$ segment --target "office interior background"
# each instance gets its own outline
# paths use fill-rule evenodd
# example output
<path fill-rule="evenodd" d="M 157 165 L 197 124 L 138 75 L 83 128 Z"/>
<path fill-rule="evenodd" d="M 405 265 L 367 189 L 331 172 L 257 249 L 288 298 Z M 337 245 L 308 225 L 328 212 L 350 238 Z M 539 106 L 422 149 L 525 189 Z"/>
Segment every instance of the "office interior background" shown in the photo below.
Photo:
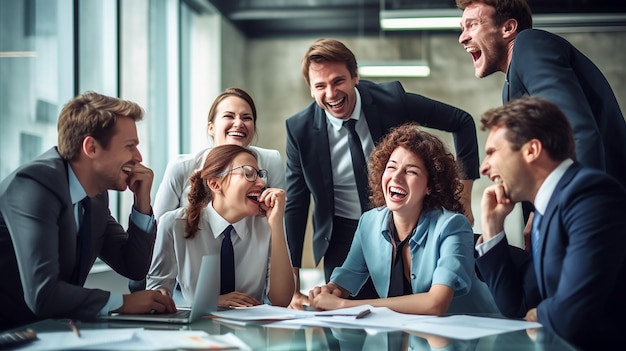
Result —
<path fill-rule="evenodd" d="M 285 160 L 285 120 L 313 101 L 300 70 L 300 61 L 308 46 L 319 37 L 329 37 L 341 40 L 354 52 L 359 63 L 419 62 L 428 64 L 431 73 L 426 77 L 394 77 L 362 78 L 377 81 L 400 80 L 407 90 L 462 108 L 476 119 L 481 162 L 486 133 L 480 130 L 478 120 L 485 110 L 501 105 L 502 72 L 483 79 L 475 78 L 471 59 L 458 42 L 459 29 L 431 30 L 386 30 L 381 28 L 379 19 L 407 14 L 451 14 L 460 17 L 461 11 L 455 8 L 453 0 L 408 1 L 404 0 L 19 0 L 0 0 L 0 178 L 4 178 L 17 167 L 57 144 L 56 123 L 62 106 L 79 93 L 90 90 L 135 101 L 145 109 L 145 118 L 139 125 L 140 148 L 146 165 L 154 170 L 153 199 L 168 161 L 177 154 L 195 152 L 210 143 L 206 130 L 207 114 L 213 100 L 225 87 L 241 87 L 253 96 L 258 111 L 257 132 L 253 145 L 279 150 Z M 600 67 L 612 86 L 623 111 L 626 107 L 626 6 L 612 1 L 542 0 L 529 2 L 536 16 L 535 26 L 556 32 L 571 42 Z M 111 211 L 121 223 L 126 224 L 132 200 L 130 192 L 111 194 Z M 506 228 L 510 243 L 522 246 L 521 210 L 507 218 Z M 489 180 L 481 177 L 474 185 L 472 205 L 475 218 L 474 231 L 480 233 L 480 197 Z M 310 247 L 305 249 L 304 267 L 313 267 Z M 432 130 L 453 149 L 451 135 Z M 117 278 L 114 290 L 125 290 L 125 282 Z M 111 288 L 111 282 L 100 284 Z"/>

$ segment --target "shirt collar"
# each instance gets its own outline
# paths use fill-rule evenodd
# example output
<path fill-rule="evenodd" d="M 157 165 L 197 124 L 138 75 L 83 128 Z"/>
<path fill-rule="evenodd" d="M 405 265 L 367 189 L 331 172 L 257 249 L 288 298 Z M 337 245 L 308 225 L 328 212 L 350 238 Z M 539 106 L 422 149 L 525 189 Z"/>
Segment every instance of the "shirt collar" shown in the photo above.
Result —
<path fill-rule="evenodd" d="M 231 224 L 220 215 L 213 207 L 212 200 L 207 206 L 206 216 L 214 237 L 217 238 Z M 249 230 L 248 228 L 252 226 L 251 222 L 253 217 L 244 217 L 243 219 L 235 223 L 231 223 L 234 229 L 231 233 L 231 235 L 235 234 L 245 240 L 249 234 L 247 234 Z"/>
<path fill-rule="evenodd" d="M 361 115 L 361 99 L 360 94 L 357 88 L 355 86 L 356 98 L 356 102 L 354 110 L 349 119 L 354 119 L 358 121 Z M 331 114 L 328 111 L 324 110 L 327 119 L 334 129 L 338 131 L 342 128 L 344 120 L 335 117 Z"/>
<path fill-rule="evenodd" d="M 413 230 L 410 235 L 411 235 L 410 241 L 414 241 L 421 244 L 426 237 L 426 235 L 430 226 L 431 216 L 432 211 L 426 211 L 421 214 L 416 227 Z M 392 233 L 391 228 L 394 224 L 393 223 L 393 216 L 392 212 L 385 207 L 386 213 L 382 222 L 388 224 L 382 228 L 382 234 L 388 241 L 392 242 Z"/>
<path fill-rule="evenodd" d="M 548 203 L 559 181 L 562 177 L 567 169 L 573 164 L 573 159 L 566 159 L 559 164 L 548 176 L 540 187 L 533 203 L 536 211 L 543 215 L 546 211 Z"/>
<path fill-rule="evenodd" d="M 70 197 L 73 205 L 79 202 L 87 196 L 86 192 L 75 174 L 69 162 L 67 166 L 68 172 L 68 181 L 70 193 Z"/>

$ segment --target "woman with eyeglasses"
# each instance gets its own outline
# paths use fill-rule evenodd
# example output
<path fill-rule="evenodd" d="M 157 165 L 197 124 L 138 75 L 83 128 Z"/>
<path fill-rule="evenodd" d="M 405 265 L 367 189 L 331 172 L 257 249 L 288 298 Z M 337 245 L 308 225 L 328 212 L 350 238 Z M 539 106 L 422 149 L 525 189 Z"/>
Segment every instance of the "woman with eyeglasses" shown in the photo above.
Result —
<path fill-rule="evenodd" d="M 265 188 L 268 171 L 259 168 L 255 155 L 250 149 L 235 145 L 222 145 L 213 148 L 208 154 L 201 170 L 194 173 L 190 179 L 191 186 L 186 207 L 167 212 L 160 220 L 152 263 L 147 280 L 147 288 L 159 290 L 170 297 L 177 281 L 180 285 L 183 297 L 189 304 L 193 300 L 203 255 L 221 255 L 223 241 L 228 239 L 225 231 L 229 231 L 234 257 L 234 291 L 224 291 L 224 286 L 214 288 L 221 289 L 219 306 L 252 306 L 267 302 L 279 306 L 288 306 L 295 287 L 283 224 L 285 201 L 285 190 L 276 188 Z"/>
<path fill-rule="evenodd" d="M 244 146 L 253 150 L 261 167 L 269 170 L 269 174 L 266 180 L 267 186 L 276 188 L 285 189 L 285 173 L 282 159 L 279 151 L 250 145 L 256 134 L 257 113 L 253 98 L 245 91 L 238 88 L 227 88 L 215 98 L 209 111 L 208 116 L 207 130 L 214 144 L 194 154 L 184 154 L 180 155 L 168 163 L 154 200 L 153 213 L 157 220 L 168 211 L 174 210 L 187 204 L 187 196 L 191 188 L 190 177 L 194 172 L 201 169 L 209 151 L 214 146 L 229 144 Z M 129 289 L 134 291 L 146 289 L 145 280 L 138 281 L 130 280 Z"/>
<path fill-rule="evenodd" d="M 213 141 L 213 145 L 206 148 L 195 154 L 185 154 L 179 156 L 168 164 L 156 195 L 153 208 L 154 214 L 157 219 L 166 212 L 186 205 L 191 185 L 189 179 L 193 172 L 201 169 L 210 149 L 215 146 L 230 144 L 238 145 L 250 148 L 256 154 L 259 165 L 269 171 L 267 186 L 285 189 L 285 173 L 282 159 L 278 150 L 268 149 L 250 145 L 256 134 L 257 113 L 253 98 L 245 91 L 238 88 L 227 88 L 215 98 L 209 111 L 207 129 Z"/>

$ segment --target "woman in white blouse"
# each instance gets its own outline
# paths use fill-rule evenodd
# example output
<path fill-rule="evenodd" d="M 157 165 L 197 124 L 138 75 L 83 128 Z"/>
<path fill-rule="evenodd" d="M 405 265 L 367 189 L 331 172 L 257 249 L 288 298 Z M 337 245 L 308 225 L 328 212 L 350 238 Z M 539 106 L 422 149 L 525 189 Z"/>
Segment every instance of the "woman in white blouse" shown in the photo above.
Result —
<path fill-rule="evenodd" d="M 253 100 L 249 94 L 240 88 L 228 88 L 216 97 L 208 113 L 208 134 L 212 137 L 214 146 L 233 144 L 248 147 L 255 152 L 260 166 L 269 171 L 267 186 L 285 189 L 285 173 L 282 158 L 277 150 L 267 149 L 249 145 L 255 136 L 257 116 L 256 108 Z M 191 186 L 188 178 L 196 171 L 201 169 L 211 147 L 208 147 L 195 154 L 183 154 L 168 163 L 154 201 L 153 212 L 157 221 L 166 212 L 185 206 L 188 202 L 187 197 Z M 145 289 L 145 280 L 138 281 L 129 280 L 129 290 L 136 291 Z"/>
<path fill-rule="evenodd" d="M 214 146 L 233 144 L 248 147 L 256 153 L 258 164 L 269 171 L 267 186 L 285 189 L 285 173 L 282 159 L 278 150 L 249 146 L 255 135 L 256 130 L 257 112 L 253 101 L 249 94 L 240 88 L 227 88 L 214 100 L 208 115 L 208 133 L 212 137 Z M 164 173 L 163 179 L 157 191 L 153 208 L 154 214 L 157 219 L 166 212 L 186 205 L 190 187 L 189 178 L 193 172 L 201 169 L 211 146 L 195 154 L 186 154 L 180 155 L 169 163 Z"/>
<path fill-rule="evenodd" d="M 183 297 L 189 303 L 193 300 L 203 255 L 220 254 L 225 229 L 231 226 L 230 237 L 233 246 L 235 267 L 234 291 L 220 295 L 219 306 L 250 306 L 268 302 L 274 305 L 288 306 L 294 291 L 294 281 L 283 224 L 285 203 L 285 190 L 276 188 L 267 188 L 263 178 L 267 176 L 267 171 L 259 168 L 255 155 L 250 149 L 236 145 L 221 145 L 211 149 L 207 156 L 202 169 L 194 173 L 190 179 L 191 186 L 186 207 L 167 212 L 160 218 L 152 263 L 147 280 L 147 289 L 158 289 L 171 296 L 176 283 L 180 284 Z"/>

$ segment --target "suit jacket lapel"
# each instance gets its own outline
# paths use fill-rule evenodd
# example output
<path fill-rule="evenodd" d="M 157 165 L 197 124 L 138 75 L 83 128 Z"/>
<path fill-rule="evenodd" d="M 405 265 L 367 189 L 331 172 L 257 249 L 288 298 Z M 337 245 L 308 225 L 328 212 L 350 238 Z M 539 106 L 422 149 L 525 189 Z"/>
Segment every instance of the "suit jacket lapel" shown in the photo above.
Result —
<path fill-rule="evenodd" d="M 312 140 L 314 140 L 316 144 L 314 148 L 317 150 L 319 164 L 319 168 L 321 175 L 320 181 L 323 183 L 325 188 L 329 189 L 333 189 L 332 164 L 330 156 L 330 152 L 329 141 L 327 131 L 327 125 L 325 111 L 318 106 L 315 106 L 314 119 L 313 123 L 314 127 L 312 134 L 313 136 Z M 328 191 L 323 193 L 328 194 Z"/>
<path fill-rule="evenodd" d="M 545 278 L 543 261 L 547 250 L 546 246 L 547 236 L 550 235 L 549 232 L 554 226 L 552 225 L 553 221 L 558 221 L 559 217 L 557 211 L 560 208 L 558 202 L 562 191 L 572 179 L 581 167 L 579 163 L 575 163 L 567 169 L 562 177 L 557 184 L 556 188 L 551 196 L 546 209 L 546 213 L 544 214 L 539 226 L 539 265 L 538 269 L 539 275 L 537 276 L 538 286 L 541 296 L 545 298 L 547 295 L 545 284 Z"/>
<path fill-rule="evenodd" d="M 382 124 L 382 119 L 379 115 L 379 112 L 376 105 L 373 103 L 373 99 L 370 93 L 365 86 L 357 86 L 357 88 L 361 97 L 361 103 L 362 111 L 365 116 L 373 143 L 376 145 L 381 140 L 384 135 L 385 129 Z M 370 155 L 366 155 L 367 158 Z"/>

